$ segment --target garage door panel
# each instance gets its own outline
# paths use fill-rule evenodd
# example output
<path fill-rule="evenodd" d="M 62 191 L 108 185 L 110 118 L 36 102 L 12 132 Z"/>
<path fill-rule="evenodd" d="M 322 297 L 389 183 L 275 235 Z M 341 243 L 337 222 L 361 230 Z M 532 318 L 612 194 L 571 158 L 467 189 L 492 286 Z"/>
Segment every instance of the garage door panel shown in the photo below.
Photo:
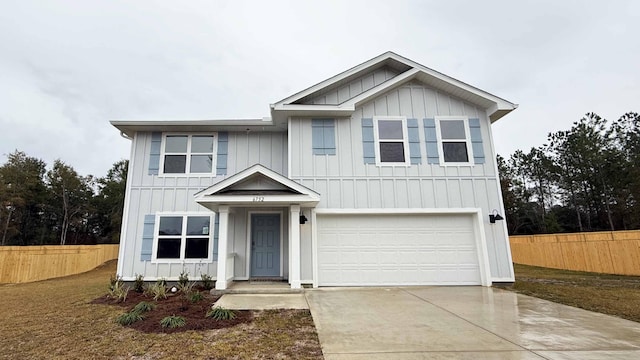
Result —
<path fill-rule="evenodd" d="M 331 215 L 321 214 L 317 216 L 318 228 L 318 282 L 320 286 L 359 285 L 423 285 L 440 284 L 463 285 L 481 283 L 476 244 L 473 229 L 473 218 L 469 215 L 354 215 Z"/>

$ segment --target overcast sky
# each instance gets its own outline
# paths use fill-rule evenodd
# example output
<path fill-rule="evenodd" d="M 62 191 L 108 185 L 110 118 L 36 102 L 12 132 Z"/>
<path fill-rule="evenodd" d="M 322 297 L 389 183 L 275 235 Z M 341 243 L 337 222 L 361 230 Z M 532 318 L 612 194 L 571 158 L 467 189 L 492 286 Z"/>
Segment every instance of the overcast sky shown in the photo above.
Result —
<path fill-rule="evenodd" d="M 6 162 L 6 155 L 17 149 L 51 164 L 57 157 L 75 167 L 80 174 L 102 176 L 117 160 L 129 157 L 129 143 L 107 122 L 112 119 L 182 119 L 259 118 L 270 115 L 268 105 L 389 50 L 520 105 L 518 109 L 493 125 L 497 152 L 506 157 L 516 150 L 544 144 L 548 132 L 568 129 L 573 121 L 592 111 L 612 120 L 629 111 L 640 111 L 640 1 L 404 1 L 398 0 L 370 1 L 63 1 L 2 0 L 0 16 L 0 163 Z"/>

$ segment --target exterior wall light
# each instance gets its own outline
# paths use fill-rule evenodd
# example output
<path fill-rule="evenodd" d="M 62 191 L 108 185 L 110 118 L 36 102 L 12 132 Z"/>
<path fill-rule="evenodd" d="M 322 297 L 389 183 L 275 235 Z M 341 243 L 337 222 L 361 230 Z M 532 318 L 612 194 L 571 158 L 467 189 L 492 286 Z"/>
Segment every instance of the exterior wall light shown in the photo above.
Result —
<path fill-rule="evenodd" d="M 299 223 L 301 224 L 305 224 L 308 220 L 308 218 L 303 214 L 301 214 L 299 218 Z"/>
<path fill-rule="evenodd" d="M 504 220 L 504 218 L 498 213 L 497 209 L 493 209 L 492 213 L 489 215 L 489 219 L 490 223 L 494 224 L 495 222 L 500 220 Z"/>

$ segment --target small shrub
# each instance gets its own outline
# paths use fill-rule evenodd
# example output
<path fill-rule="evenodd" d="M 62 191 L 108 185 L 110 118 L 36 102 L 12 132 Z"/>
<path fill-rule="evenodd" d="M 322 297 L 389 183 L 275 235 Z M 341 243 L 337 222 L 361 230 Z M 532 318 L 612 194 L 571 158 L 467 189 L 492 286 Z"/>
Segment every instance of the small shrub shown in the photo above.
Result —
<path fill-rule="evenodd" d="M 236 315 L 235 314 L 232 310 L 217 306 L 216 306 L 207 312 L 206 317 L 208 318 L 212 318 L 217 321 L 226 320 L 230 320 L 235 319 Z"/>
<path fill-rule="evenodd" d="M 161 284 L 161 285 L 166 287 L 167 285 L 167 283 L 166 278 L 161 278 L 159 279 L 158 279 L 156 283 Z"/>
<path fill-rule="evenodd" d="M 204 296 L 199 292 L 192 292 L 188 297 L 189 301 L 193 303 L 196 303 L 203 300 L 204 298 Z"/>
<path fill-rule="evenodd" d="M 184 326 L 186 323 L 186 319 L 180 316 L 171 315 L 173 316 L 168 316 L 164 318 L 160 321 L 160 325 L 164 328 L 175 328 Z"/>
<path fill-rule="evenodd" d="M 162 280 L 158 280 L 156 283 L 147 287 L 146 292 L 148 296 L 152 296 L 154 300 L 165 299 L 167 298 L 167 289 L 165 285 L 160 281 Z"/>
<path fill-rule="evenodd" d="M 213 280 L 211 276 L 207 274 L 202 273 L 201 276 L 201 281 L 202 285 L 205 290 L 211 290 L 213 287 Z"/>
<path fill-rule="evenodd" d="M 154 309 L 156 305 L 152 303 L 143 301 L 139 303 L 130 311 L 135 312 L 136 312 L 141 314 L 150 311 Z"/>
<path fill-rule="evenodd" d="M 196 283 L 190 282 L 192 283 L 187 282 L 189 283 L 178 283 L 177 288 L 179 292 L 188 296 L 193 292 L 193 288 L 195 284 Z"/>
<path fill-rule="evenodd" d="M 122 302 L 126 301 L 127 296 L 129 291 L 130 291 L 130 287 L 125 285 L 121 277 L 117 275 L 110 278 L 110 284 L 108 293 L 108 297 L 115 300 L 117 302 Z"/>
<path fill-rule="evenodd" d="M 184 286 L 189 282 L 189 280 L 188 273 L 187 273 L 183 271 L 183 272 L 180 273 L 178 280 L 178 284 Z"/>
<path fill-rule="evenodd" d="M 144 280 L 143 275 L 139 274 L 136 274 L 135 278 L 134 287 L 134 291 L 138 293 L 142 293 L 144 290 Z"/>
<path fill-rule="evenodd" d="M 122 277 L 116 274 L 110 276 L 110 284 L 109 288 L 110 290 L 114 288 L 114 285 L 115 287 L 117 283 L 121 283 L 122 281 Z"/>
<path fill-rule="evenodd" d="M 130 311 L 121 315 L 116 318 L 116 322 L 121 325 L 124 326 L 130 325 L 137 321 L 143 320 L 144 317 L 138 312 L 134 311 Z"/>

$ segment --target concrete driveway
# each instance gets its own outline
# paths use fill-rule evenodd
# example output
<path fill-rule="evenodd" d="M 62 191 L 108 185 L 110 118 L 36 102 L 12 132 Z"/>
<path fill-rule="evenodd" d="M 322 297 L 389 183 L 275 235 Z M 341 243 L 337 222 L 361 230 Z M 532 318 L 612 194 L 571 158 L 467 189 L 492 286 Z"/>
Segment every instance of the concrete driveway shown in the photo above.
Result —
<path fill-rule="evenodd" d="M 307 290 L 305 294 L 318 332 L 325 359 L 578 359 L 582 360 L 603 359 L 640 359 L 640 324 L 618 318 L 561 305 L 495 288 L 475 287 L 408 287 L 404 288 L 334 288 Z"/>

